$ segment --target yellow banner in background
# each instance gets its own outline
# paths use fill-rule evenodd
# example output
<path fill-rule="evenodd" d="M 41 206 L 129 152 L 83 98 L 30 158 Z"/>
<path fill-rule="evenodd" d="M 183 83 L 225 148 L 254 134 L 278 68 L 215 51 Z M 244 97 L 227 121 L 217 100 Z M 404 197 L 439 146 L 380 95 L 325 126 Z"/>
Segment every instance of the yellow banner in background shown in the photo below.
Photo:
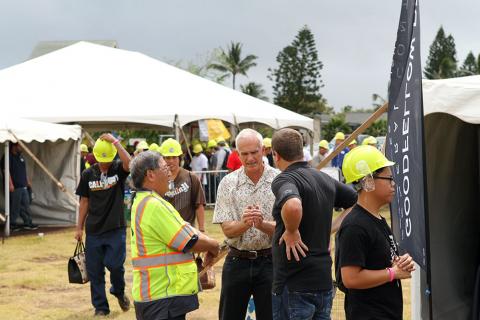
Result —
<path fill-rule="evenodd" d="M 210 119 L 206 120 L 207 123 L 209 140 L 212 139 L 217 139 L 221 137 L 225 140 L 227 141 L 231 136 L 229 132 L 221 120 L 215 119 Z"/>

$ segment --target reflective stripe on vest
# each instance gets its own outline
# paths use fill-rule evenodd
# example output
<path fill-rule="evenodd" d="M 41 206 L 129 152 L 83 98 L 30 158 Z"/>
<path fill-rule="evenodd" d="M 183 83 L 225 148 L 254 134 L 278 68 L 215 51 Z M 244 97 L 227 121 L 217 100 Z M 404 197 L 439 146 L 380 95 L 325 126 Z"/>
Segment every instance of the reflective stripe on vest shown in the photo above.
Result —
<path fill-rule="evenodd" d="M 135 229 L 136 239 L 137 253 L 139 256 L 143 256 L 147 254 L 146 248 L 144 243 L 142 231 L 140 225 L 144 212 L 147 202 L 153 198 L 149 196 L 147 196 L 138 204 L 135 217 Z"/>
<path fill-rule="evenodd" d="M 190 253 L 186 253 L 177 252 L 173 253 L 163 254 L 133 258 L 132 262 L 134 269 L 143 269 L 159 267 L 167 265 L 179 264 L 193 261 L 193 255 Z"/>

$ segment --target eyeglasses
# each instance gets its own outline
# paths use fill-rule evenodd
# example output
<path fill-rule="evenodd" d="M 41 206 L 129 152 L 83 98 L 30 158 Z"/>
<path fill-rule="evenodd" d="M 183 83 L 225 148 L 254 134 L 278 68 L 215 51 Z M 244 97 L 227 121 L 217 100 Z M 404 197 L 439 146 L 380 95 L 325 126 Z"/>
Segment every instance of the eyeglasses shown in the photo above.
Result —
<path fill-rule="evenodd" d="M 393 176 L 383 177 L 385 176 L 375 176 L 373 177 L 374 179 L 389 180 L 391 185 L 394 185 L 395 183 Z"/>

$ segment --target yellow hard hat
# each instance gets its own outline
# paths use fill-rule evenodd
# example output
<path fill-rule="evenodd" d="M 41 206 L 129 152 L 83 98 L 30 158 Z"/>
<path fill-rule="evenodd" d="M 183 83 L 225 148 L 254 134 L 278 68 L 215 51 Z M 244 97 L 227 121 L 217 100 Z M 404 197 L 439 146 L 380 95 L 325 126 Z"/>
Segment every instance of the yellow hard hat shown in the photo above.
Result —
<path fill-rule="evenodd" d="M 263 143 L 264 147 L 269 148 L 273 147 L 272 146 L 272 139 L 267 137 L 263 139 Z"/>
<path fill-rule="evenodd" d="M 344 133 L 340 132 L 337 132 L 335 135 L 334 139 L 337 140 L 345 140 L 345 136 Z"/>
<path fill-rule="evenodd" d="M 350 183 L 358 181 L 368 175 L 378 170 L 378 169 L 394 165 L 395 163 L 388 160 L 379 150 L 374 147 L 366 145 L 362 145 L 353 149 L 346 154 L 343 162 L 342 169 L 343 174 L 346 179 L 346 183 Z"/>
<path fill-rule="evenodd" d="M 81 144 L 80 147 L 81 152 L 89 152 L 87 145 L 83 144 Z"/>
<path fill-rule="evenodd" d="M 198 154 L 196 153 L 201 153 L 203 150 L 202 146 L 199 144 L 195 144 L 193 147 L 193 153 Z"/>
<path fill-rule="evenodd" d="M 221 136 L 217 138 L 214 140 L 218 143 L 217 144 L 221 142 L 225 142 L 225 139 Z"/>
<path fill-rule="evenodd" d="M 213 140 L 209 140 L 207 146 L 207 148 L 212 148 L 217 146 L 217 144 L 216 140 L 212 139 Z"/>
<path fill-rule="evenodd" d="M 117 153 L 117 150 L 113 144 L 105 140 L 97 139 L 93 148 L 93 153 L 96 160 L 100 163 L 107 163 L 112 162 L 115 157 Z"/>
<path fill-rule="evenodd" d="M 164 157 L 179 156 L 183 154 L 180 143 L 174 139 L 170 138 L 169 138 L 162 143 L 160 147 L 160 152 Z"/>
<path fill-rule="evenodd" d="M 136 149 L 137 150 L 148 150 L 149 148 L 149 146 L 147 142 L 145 141 L 141 141 L 137 144 Z"/>
<path fill-rule="evenodd" d="M 369 141 L 368 144 L 373 145 L 377 146 L 375 145 L 377 145 L 377 140 L 376 138 L 372 136 Z"/>
<path fill-rule="evenodd" d="M 326 149 L 329 149 L 329 144 L 327 140 L 321 140 L 319 143 L 319 147 Z"/>
<path fill-rule="evenodd" d="M 149 150 L 152 151 L 159 152 L 159 148 L 158 144 L 154 143 L 152 143 L 151 145 L 150 143 Z"/>
<path fill-rule="evenodd" d="M 357 142 L 354 138 L 349 144 L 349 146 L 355 144 L 357 144 Z"/>

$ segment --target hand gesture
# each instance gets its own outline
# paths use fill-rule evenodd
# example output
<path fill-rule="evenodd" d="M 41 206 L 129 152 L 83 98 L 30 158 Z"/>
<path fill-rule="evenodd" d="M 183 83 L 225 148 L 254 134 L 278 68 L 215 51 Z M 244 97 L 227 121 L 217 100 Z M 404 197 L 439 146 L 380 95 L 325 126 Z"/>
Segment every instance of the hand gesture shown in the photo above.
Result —
<path fill-rule="evenodd" d="M 399 269 L 410 273 L 414 271 L 415 269 L 414 261 L 413 260 L 411 256 L 407 253 L 403 255 L 395 258 L 392 265 L 397 265 Z"/>
<path fill-rule="evenodd" d="M 108 133 L 103 133 L 100 137 L 101 140 L 104 140 L 109 142 L 112 143 L 116 140 L 114 136 L 112 134 Z"/>
<path fill-rule="evenodd" d="M 258 205 L 254 205 L 253 207 L 252 205 L 252 210 L 253 226 L 257 228 L 262 225 L 263 221 L 263 216 L 261 211 Z"/>
<path fill-rule="evenodd" d="M 291 251 L 294 256 L 296 261 L 300 261 L 298 251 L 303 257 L 307 257 L 305 251 L 308 251 L 308 247 L 302 242 L 300 233 L 299 233 L 298 229 L 293 232 L 285 231 L 281 237 L 279 243 L 285 242 L 286 248 L 286 255 L 288 260 L 291 260 Z"/>
<path fill-rule="evenodd" d="M 75 233 L 74 238 L 78 241 L 82 241 L 83 235 L 83 230 L 81 229 L 77 229 Z"/>
<path fill-rule="evenodd" d="M 252 206 L 247 206 L 244 211 L 242 215 L 242 222 L 248 226 L 251 227 L 253 226 L 254 222 L 255 213 L 253 213 L 252 208 Z"/>

